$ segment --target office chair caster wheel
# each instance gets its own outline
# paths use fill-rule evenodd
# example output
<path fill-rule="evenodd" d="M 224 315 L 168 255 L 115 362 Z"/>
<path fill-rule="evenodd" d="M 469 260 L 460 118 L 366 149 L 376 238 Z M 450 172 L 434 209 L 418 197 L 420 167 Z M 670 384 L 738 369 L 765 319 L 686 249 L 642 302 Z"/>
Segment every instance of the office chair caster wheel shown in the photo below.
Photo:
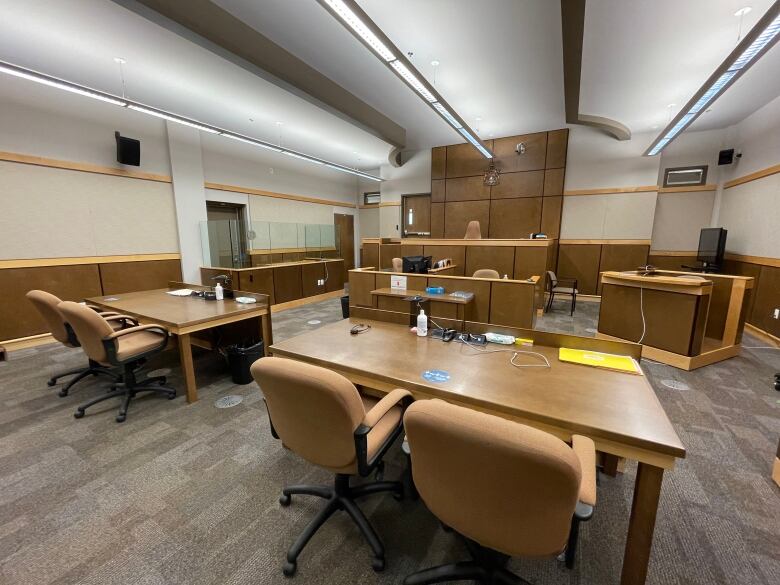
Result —
<path fill-rule="evenodd" d="M 58 396 L 61 397 L 67 397 L 68 395 L 68 391 L 63 389 L 58 392 Z"/>
<path fill-rule="evenodd" d="M 49 379 L 47 382 L 47 386 L 51 387 L 55 385 L 56 383 L 55 379 Z"/>
<path fill-rule="evenodd" d="M 121 423 L 125 421 L 126 419 L 126 414 L 119 414 L 121 415 L 117 415 L 115 419 L 117 423 Z"/>
<path fill-rule="evenodd" d="M 176 393 L 172 393 L 168 395 L 168 399 L 171 400 L 175 399 L 176 397 Z"/>
<path fill-rule="evenodd" d="M 298 565 L 294 562 L 286 561 L 283 566 L 283 574 L 287 577 L 292 577 L 295 573 Z"/>
<path fill-rule="evenodd" d="M 81 410 L 77 410 L 74 414 L 74 418 L 79 419 L 85 416 L 85 412 Z"/>
<path fill-rule="evenodd" d="M 291 496 L 284 494 L 279 498 L 279 502 L 282 507 L 287 507 L 290 505 L 291 501 Z"/>
<path fill-rule="evenodd" d="M 385 560 L 386 559 L 377 557 L 372 560 L 372 567 L 375 572 L 380 572 L 384 571 L 385 567 Z"/>

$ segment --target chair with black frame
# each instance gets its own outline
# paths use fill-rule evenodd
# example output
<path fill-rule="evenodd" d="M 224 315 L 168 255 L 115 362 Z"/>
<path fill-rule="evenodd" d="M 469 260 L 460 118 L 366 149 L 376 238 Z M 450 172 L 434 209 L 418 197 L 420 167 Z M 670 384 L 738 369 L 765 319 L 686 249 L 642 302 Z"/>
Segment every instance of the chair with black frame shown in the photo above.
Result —
<path fill-rule="evenodd" d="M 446 526 L 464 537 L 472 560 L 426 569 L 406 577 L 403 585 L 419 585 L 471 579 L 484 584 L 525 584 L 529 583 L 506 568 L 510 557 L 563 557 L 568 568 L 573 568 L 580 523 L 592 517 L 596 501 L 596 479 L 595 446 L 590 438 L 574 435 L 571 447 L 553 435 L 509 420 L 438 400 L 421 400 L 407 408 L 404 420 L 416 489 L 429 510 Z"/>
<path fill-rule="evenodd" d="M 283 445 L 310 463 L 326 469 L 335 474 L 334 487 L 319 485 L 296 485 L 285 487 L 279 500 L 282 506 L 289 506 L 293 495 L 307 495 L 323 498 L 327 502 L 288 550 L 282 573 L 291 577 L 296 571 L 298 557 L 310 539 L 332 514 L 340 510 L 345 510 L 358 527 L 373 551 L 373 570 L 384 570 L 384 548 L 378 536 L 354 501 L 358 498 L 381 492 L 393 492 L 398 500 L 404 495 L 401 482 L 380 481 L 384 466 L 383 457 L 403 431 L 403 410 L 412 399 L 408 390 L 394 389 L 380 400 L 361 395 L 351 382 L 339 374 L 317 366 L 283 358 L 267 357 L 253 363 L 251 371 L 264 396 L 274 438 L 280 439 Z M 350 478 L 356 475 L 366 477 L 376 470 L 378 481 L 350 487 Z"/>
<path fill-rule="evenodd" d="M 558 278 L 553 271 L 546 271 L 546 290 L 549 296 L 548 301 L 545 307 L 545 313 L 550 311 L 556 294 L 570 296 L 571 300 L 570 315 L 572 315 L 576 307 L 576 299 L 578 292 L 578 283 L 577 279 L 567 278 Z M 571 286 L 560 286 L 562 283 Z"/>
<path fill-rule="evenodd" d="M 113 330 L 108 322 L 99 314 L 83 305 L 65 300 L 57 307 L 73 329 L 89 359 L 105 367 L 113 366 L 123 368 L 122 381 L 112 384 L 110 391 L 79 406 L 74 414 L 75 418 L 83 418 L 86 409 L 102 401 L 116 397 L 124 397 L 116 418 L 117 422 L 125 422 L 130 402 L 139 392 L 155 392 L 171 399 L 176 398 L 176 389 L 165 385 L 167 379 L 163 376 L 149 377 L 137 381 L 138 370 L 149 358 L 164 350 L 168 342 L 168 330 L 161 325 L 153 324 L 140 325 L 117 331 Z"/>
<path fill-rule="evenodd" d="M 26 293 L 26 297 L 34 306 L 46 323 L 53 338 L 71 349 L 81 346 L 73 330 L 63 317 L 58 308 L 62 300 L 54 295 L 43 290 L 32 290 Z M 59 373 L 51 377 L 47 383 L 50 387 L 55 385 L 59 379 L 69 376 L 74 376 L 59 391 L 59 397 L 66 397 L 73 386 L 80 381 L 89 376 L 106 376 L 117 382 L 121 377 L 110 369 L 90 359 L 87 366 L 76 368 Z M 131 317 L 112 312 L 100 312 L 98 308 L 87 305 L 90 309 L 99 312 L 114 330 L 125 328 L 128 324 L 137 325 L 136 321 Z"/>

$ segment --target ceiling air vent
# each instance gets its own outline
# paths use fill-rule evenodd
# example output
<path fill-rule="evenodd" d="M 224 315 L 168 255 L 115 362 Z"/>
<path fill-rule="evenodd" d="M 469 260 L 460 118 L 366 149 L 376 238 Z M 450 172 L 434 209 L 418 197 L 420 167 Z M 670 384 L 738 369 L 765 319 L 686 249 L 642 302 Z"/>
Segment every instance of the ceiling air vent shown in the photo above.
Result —
<path fill-rule="evenodd" d="M 706 165 L 672 168 L 665 169 L 663 187 L 689 186 L 704 185 L 706 182 L 708 166 Z"/>

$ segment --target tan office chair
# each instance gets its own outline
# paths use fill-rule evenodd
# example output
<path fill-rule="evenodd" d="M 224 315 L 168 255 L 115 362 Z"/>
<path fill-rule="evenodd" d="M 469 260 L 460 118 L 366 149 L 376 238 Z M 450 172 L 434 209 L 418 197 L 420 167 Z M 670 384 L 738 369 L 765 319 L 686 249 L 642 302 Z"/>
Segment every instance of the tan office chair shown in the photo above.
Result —
<path fill-rule="evenodd" d="M 576 307 L 576 299 L 578 292 L 578 280 L 569 278 L 558 278 L 553 271 L 546 271 L 546 290 L 548 294 L 548 301 L 544 312 L 550 312 L 556 294 L 563 295 L 571 296 L 570 315 L 572 315 Z M 570 285 L 568 286 L 559 286 L 562 284 Z"/>
<path fill-rule="evenodd" d="M 130 402 L 140 392 L 152 391 L 172 399 L 176 397 L 176 390 L 166 385 L 165 376 L 149 377 L 139 381 L 136 377 L 137 371 L 147 359 L 163 350 L 168 343 L 168 331 L 163 326 L 154 324 L 141 325 L 114 331 L 108 321 L 94 311 L 77 303 L 66 301 L 59 304 L 58 308 L 73 329 L 89 359 L 103 366 L 115 366 L 123 368 L 122 382 L 113 384 L 110 391 L 79 406 L 74 414 L 75 418 L 83 417 L 86 409 L 100 402 L 115 397 L 124 397 L 116 418 L 117 422 L 125 422 Z"/>
<path fill-rule="evenodd" d="M 81 347 L 73 330 L 65 320 L 57 307 L 63 301 L 54 295 L 42 290 L 31 290 L 26 293 L 26 297 L 33 305 L 44 320 L 53 338 L 69 348 Z M 109 369 L 90 359 L 87 367 L 75 368 L 52 376 L 47 383 L 50 387 L 55 385 L 59 379 L 69 376 L 74 376 L 59 392 L 60 398 L 68 395 L 70 389 L 77 383 L 88 376 L 104 375 L 116 381 L 121 377 Z M 137 325 L 136 321 L 130 317 L 113 312 L 100 312 L 114 330 L 122 329 L 130 325 Z M 99 311 L 99 309 L 88 305 L 92 310 Z"/>
<path fill-rule="evenodd" d="M 403 270 L 403 262 L 402 258 L 393 258 L 392 261 L 392 268 L 394 272 L 402 272 Z"/>
<path fill-rule="evenodd" d="M 264 396 L 274 437 L 280 439 L 285 446 L 312 464 L 322 467 L 335 474 L 335 486 L 297 485 L 285 487 L 279 501 L 282 506 L 289 506 L 293 494 L 317 496 L 325 499 L 328 503 L 312 520 L 288 550 L 283 572 L 289 577 L 295 573 L 299 554 L 314 534 L 335 511 L 345 510 L 361 531 L 374 553 L 373 567 L 376 572 L 384 569 L 384 550 L 381 541 L 355 502 L 357 498 L 380 492 L 391 491 L 399 498 L 403 495 L 400 482 L 379 481 L 350 487 L 350 477 L 356 475 L 366 477 L 376 470 L 383 471 L 382 458 L 403 429 L 402 415 L 404 406 L 412 399 L 408 391 L 396 388 L 380 400 L 361 395 L 351 382 L 339 374 L 317 366 L 281 358 L 267 357 L 254 362 L 251 371 Z"/>
<path fill-rule="evenodd" d="M 480 221 L 476 220 L 473 220 L 468 223 L 464 239 L 481 239 Z"/>
<path fill-rule="evenodd" d="M 446 525 L 464 537 L 473 560 L 424 570 L 406 577 L 404 585 L 416 585 L 461 580 L 475 580 L 481 583 L 523 584 L 527 582 L 507 570 L 506 565 L 511 556 L 541 557 L 558 555 L 565 550 L 566 566 L 573 567 L 579 522 L 591 518 L 596 501 L 595 447 L 592 440 L 579 436 L 573 436 L 573 448 L 550 434 L 515 422 L 437 400 L 423 400 L 410 405 L 404 417 L 405 429 L 411 453 L 412 473 L 417 490 L 430 511 Z"/>
<path fill-rule="evenodd" d="M 472 278 L 482 278 L 499 279 L 500 277 L 499 273 L 495 270 L 491 269 L 479 269 L 474 272 Z"/>

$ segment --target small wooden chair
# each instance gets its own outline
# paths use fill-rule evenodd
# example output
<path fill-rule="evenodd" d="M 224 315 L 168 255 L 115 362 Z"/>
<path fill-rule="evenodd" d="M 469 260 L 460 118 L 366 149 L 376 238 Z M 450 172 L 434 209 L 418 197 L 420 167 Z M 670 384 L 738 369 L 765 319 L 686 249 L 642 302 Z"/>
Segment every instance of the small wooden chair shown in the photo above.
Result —
<path fill-rule="evenodd" d="M 547 271 L 546 290 L 549 296 L 545 309 L 545 313 L 550 311 L 556 294 L 571 296 L 571 304 L 570 315 L 572 315 L 576 307 L 576 299 L 578 292 L 578 279 L 564 278 L 559 279 L 553 271 Z M 560 286 L 561 283 L 571 286 Z"/>

